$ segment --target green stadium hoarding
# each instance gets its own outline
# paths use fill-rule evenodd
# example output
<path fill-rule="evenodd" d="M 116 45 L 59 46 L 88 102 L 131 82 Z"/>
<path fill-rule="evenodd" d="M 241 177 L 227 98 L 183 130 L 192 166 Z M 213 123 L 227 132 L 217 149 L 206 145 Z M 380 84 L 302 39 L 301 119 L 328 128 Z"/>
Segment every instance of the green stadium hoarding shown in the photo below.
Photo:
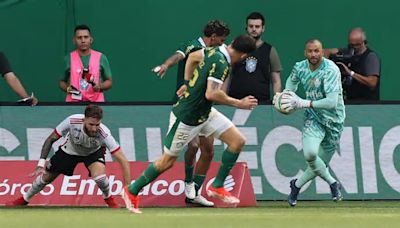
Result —
<path fill-rule="evenodd" d="M 357 200 L 362 199 L 400 199 L 400 105 L 348 105 L 346 108 L 347 116 L 340 144 L 340 148 L 333 157 L 329 165 L 332 172 L 342 184 L 345 199 Z M 303 112 L 299 111 L 291 115 L 283 115 L 274 110 L 272 106 L 264 105 L 251 111 L 241 110 L 223 106 L 215 107 L 232 120 L 245 136 L 247 141 L 239 160 L 246 162 L 251 173 L 252 184 L 258 200 L 284 200 L 289 190 L 289 181 L 302 173 L 306 166 L 302 153 L 301 136 L 301 129 L 303 121 Z M 83 112 L 84 106 L 39 106 L 35 107 L 11 106 L 0 106 L 0 160 L 35 160 L 39 158 L 42 144 L 47 136 L 52 132 L 56 125 L 69 115 Z M 150 106 L 151 105 L 127 106 L 104 106 L 104 123 L 108 126 L 130 161 L 154 161 L 162 152 L 162 140 L 167 130 L 170 110 L 170 106 L 166 105 Z M 330 198 L 329 186 L 319 178 L 304 187 L 300 199 L 314 200 Z M 215 161 L 219 161 L 225 146 L 219 141 L 215 140 Z M 56 149 L 62 140 L 58 140 L 52 148 Z M 109 154 L 106 159 L 111 160 Z"/>

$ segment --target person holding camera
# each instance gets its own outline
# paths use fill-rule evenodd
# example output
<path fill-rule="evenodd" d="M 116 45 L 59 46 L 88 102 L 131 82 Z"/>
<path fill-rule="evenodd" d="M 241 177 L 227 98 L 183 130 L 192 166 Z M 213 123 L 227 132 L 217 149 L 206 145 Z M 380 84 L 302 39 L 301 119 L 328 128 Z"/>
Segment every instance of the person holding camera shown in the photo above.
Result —
<path fill-rule="evenodd" d="M 362 28 L 355 28 L 350 31 L 348 38 L 348 47 L 339 49 L 336 48 L 324 50 L 324 55 L 332 60 L 337 64 L 341 71 L 344 90 L 346 100 L 361 100 L 378 101 L 380 98 L 380 74 L 381 72 L 380 59 L 377 54 L 367 46 L 367 40 L 365 32 Z"/>
<path fill-rule="evenodd" d="M 90 29 L 87 25 L 79 25 L 75 28 L 75 32 L 73 40 L 77 49 L 65 57 L 66 66 L 65 71 L 64 78 L 60 80 L 59 85 L 62 90 L 67 93 L 66 102 L 80 102 L 84 101 L 97 102 L 105 102 L 104 91 L 112 88 L 112 75 L 109 63 L 107 57 L 102 53 L 91 49 L 91 47 L 93 40 Z"/>
<path fill-rule="evenodd" d="M 21 99 L 19 102 L 24 102 L 28 104 L 33 106 L 37 105 L 38 101 L 38 99 L 32 95 L 30 97 L 18 78 L 13 71 L 6 56 L 1 51 L 0 53 L 0 73 L 10 87 Z"/>

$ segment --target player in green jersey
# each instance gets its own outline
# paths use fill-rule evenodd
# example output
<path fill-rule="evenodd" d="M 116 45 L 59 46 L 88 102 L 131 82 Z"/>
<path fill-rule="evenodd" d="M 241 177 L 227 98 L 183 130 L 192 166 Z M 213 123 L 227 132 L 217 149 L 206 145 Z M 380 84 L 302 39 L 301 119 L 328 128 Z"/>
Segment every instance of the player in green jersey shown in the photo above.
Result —
<path fill-rule="evenodd" d="M 185 154 L 185 193 L 186 197 L 185 201 L 188 203 L 196 204 L 204 206 L 214 206 L 213 202 L 209 201 L 201 195 L 200 191 L 213 158 L 214 151 L 213 148 L 214 138 L 201 135 L 199 137 L 195 137 L 188 145 Z M 182 91 L 181 86 L 185 89 L 184 82 L 184 73 L 185 65 L 188 55 L 192 52 L 207 47 L 211 47 L 223 45 L 226 38 L 229 35 L 230 31 L 229 27 L 222 21 L 218 20 L 210 20 L 205 26 L 203 30 L 203 36 L 185 43 L 178 48 L 175 54 L 171 56 L 162 64 L 152 69 L 161 77 L 163 77 L 169 68 L 178 63 L 176 91 Z M 200 147 L 201 153 L 197 164 L 195 161 L 199 147 Z M 174 124 L 174 120 L 170 120 L 170 125 Z M 178 101 L 176 95 L 174 98 L 175 102 Z M 213 108 L 213 112 L 218 111 Z"/>
<path fill-rule="evenodd" d="M 141 213 L 138 207 L 139 203 L 138 194 L 143 187 L 153 181 L 162 173 L 171 168 L 178 156 L 180 151 L 195 137 L 200 133 L 204 134 L 206 137 L 211 136 L 218 138 L 228 145 L 222 156 L 222 163 L 213 183 L 208 187 L 207 192 L 209 196 L 218 198 L 227 203 L 239 203 L 239 200 L 228 192 L 223 185 L 225 179 L 236 162 L 240 152 L 245 143 L 245 139 L 239 131 L 228 118 L 218 112 L 211 112 L 213 102 L 232 106 L 244 109 L 251 109 L 257 106 L 257 100 L 252 96 L 248 96 L 240 100 L 230 97 L 221 89 L 222 85 L 229 73 L 230 64 L 234 64 L 246 58 L 247 54 L 255 50 L 256 47 L 254 39 L 246 35 L 237 37 L 228 47 L 221 46 L 214 48 L 201 49 L 190 54 L 187 61 L 185 69 L 185 76 L 187 88 L 183 95 L 173 108 L 173 114 L 176 119 L 164 140 L 164 152 L 162 156 L 153 163 L 149 165 L 140 177 L 131 185 L 124 187 L 122 195 L 128 210 L 134 213 Z"/>
<path fill-rule="evenodd" d="M 312 39 L 306 42 L 305 51 L 305 56 L 307 59 L 296 63 L 286 83 L 286 90 L 282 96 L 282 107 L 287 110 L 305 108 L 305 120 L 302 131 L 303 137 L 303 148 L 304 156 L 308 166 L 300 178 L 290 181 L 291 192 L 288 198 L 288 202 L 291 206 L 295 206 L 297 202 L 297 198 L 301 187 L 311 180 L 318 176 L 327 182 L 330 186 L 333 201 L 339 201 L 342 197 L 340 190 L 340 184 L 330 173 L 328 167 L 329 162 L 338 147 L 343 127 L 345 116 L 345 110 L 342 90 L 341 77 L 339 69 L 334 62 L 323 57 L 323 51 L 321 41 Z M 305 100 L 298 97 L 295 93 L 300 82 L 303 86 L 306 94 Z"/>

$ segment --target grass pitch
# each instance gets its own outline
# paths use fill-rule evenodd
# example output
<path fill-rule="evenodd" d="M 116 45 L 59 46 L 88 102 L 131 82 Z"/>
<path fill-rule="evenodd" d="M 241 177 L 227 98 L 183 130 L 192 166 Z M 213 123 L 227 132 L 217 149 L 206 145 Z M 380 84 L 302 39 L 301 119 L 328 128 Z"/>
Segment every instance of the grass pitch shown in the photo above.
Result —
<path fill-rule="evenodd" d="M 256 227 L 325 228 L 329 227 L 342 228 L 369 227 L 373 228 L 400 227 L 400 201 L 345 201 L 337 203 L 326 201 L 300 201 L 295 208 L 290 208 L 285 201 L 276 202 L 266 201 L 258 203 L 258 207 L 246 208 L 142 208 L 143 214 L 138 215 L 129 213 L 125 208 L 118 209 L 98 208 L 54 207 L 38 207 L 8 208 L 0 207 L 0 228 L 27 227 L 31 228 L 42 227 L 67 228 L 83 227 L 87 228 L 92 227 L 100 228 L 105 227 L 116 228 L 163 227 L 201 227 L 205 228 L 218 227 Z"/>

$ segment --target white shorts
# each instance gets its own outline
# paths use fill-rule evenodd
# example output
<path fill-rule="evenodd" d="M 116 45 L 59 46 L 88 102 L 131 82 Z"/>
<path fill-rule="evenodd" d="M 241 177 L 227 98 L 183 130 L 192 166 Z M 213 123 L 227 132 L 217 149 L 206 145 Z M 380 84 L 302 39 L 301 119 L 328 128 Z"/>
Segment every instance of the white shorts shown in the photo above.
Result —
<path fill-rule="evenodd" d="M 232 122 L 226 117 L 221 113 L 214 108 L 212 108 L 208 119 L 203 123 L 197 126 L 193 126 L 187 125 L 177 120 L 172 111 L 170 115 L 170 120 L 169 129 L 166 137 L 164 141 L 164 152 L 172 156 L 178 156 L 181 150 L 194 138 L 198 135 L 207 137 L 212 135 L 213 137 L 218 138 L 223 133 L 233 126 L 234 126 Z"/>

